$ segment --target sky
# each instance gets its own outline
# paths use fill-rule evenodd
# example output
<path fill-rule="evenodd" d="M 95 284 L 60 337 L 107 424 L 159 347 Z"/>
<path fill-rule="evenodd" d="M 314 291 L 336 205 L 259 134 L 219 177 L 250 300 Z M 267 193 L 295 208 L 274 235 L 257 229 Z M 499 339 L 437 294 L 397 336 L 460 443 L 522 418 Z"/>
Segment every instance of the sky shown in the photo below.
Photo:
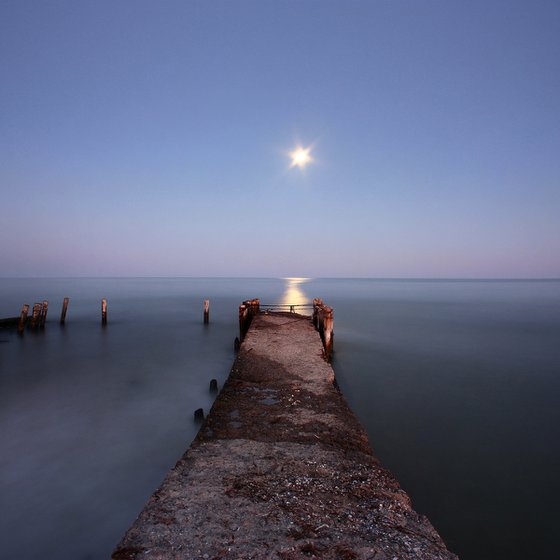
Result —
<path fill-rule="evenodd" d="M 310 0 L 198 1 L 180 0 L 62 1 L 0 0 L 0 276 L 247 276 L 481 278 L 560 278 L 560 3 L 555 0 Z M 290 154 L 298 145 L 309 149 L 313 161 L 303 168 L 290 166 Z"/>

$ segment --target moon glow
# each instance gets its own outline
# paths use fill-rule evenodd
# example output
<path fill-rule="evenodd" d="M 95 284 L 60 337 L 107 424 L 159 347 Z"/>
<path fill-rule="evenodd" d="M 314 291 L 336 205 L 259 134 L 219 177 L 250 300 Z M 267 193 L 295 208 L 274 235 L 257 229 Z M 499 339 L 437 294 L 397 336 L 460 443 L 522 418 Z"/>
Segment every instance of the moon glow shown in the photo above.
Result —
<path fill-rule="evenodd" d="M 291 167 L 298 167 L 302 169 L 309 163 L 313 160 L 310 155 L 310 148 L 297 147 L 297 148 L 289 154 L 292 160 Z"/>

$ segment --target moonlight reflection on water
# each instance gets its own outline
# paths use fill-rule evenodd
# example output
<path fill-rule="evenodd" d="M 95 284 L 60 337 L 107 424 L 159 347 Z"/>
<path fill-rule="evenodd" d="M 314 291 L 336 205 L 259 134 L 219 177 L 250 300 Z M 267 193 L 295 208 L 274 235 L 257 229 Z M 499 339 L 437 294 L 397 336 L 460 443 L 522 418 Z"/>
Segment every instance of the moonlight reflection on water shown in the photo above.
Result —
<path fill-rule="evenodd" d="M 309 278 L 295 277 L 284 278 L 286 283 L 284 292 L 282 296 L 282 304 L 287 305 L 300 305 L 309 304 L 310 300 L 303 291 L 300 285 L 309 281 Z"/>

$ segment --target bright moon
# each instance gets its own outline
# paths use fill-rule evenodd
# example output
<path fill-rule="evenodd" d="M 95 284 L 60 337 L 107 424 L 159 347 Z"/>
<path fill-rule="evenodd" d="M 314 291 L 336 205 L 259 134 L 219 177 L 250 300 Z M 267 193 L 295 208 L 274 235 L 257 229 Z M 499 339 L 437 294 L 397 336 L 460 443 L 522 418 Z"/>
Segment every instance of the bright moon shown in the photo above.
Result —
<path fill-rule="evenodd" d="M 306 148 L 298 147 L 297 149 L 290 153 L 292 159 L 291 168 L 296 166 L 302 169 L 310 162 L 312 161 L 310 154 L 310 148 Z"/>

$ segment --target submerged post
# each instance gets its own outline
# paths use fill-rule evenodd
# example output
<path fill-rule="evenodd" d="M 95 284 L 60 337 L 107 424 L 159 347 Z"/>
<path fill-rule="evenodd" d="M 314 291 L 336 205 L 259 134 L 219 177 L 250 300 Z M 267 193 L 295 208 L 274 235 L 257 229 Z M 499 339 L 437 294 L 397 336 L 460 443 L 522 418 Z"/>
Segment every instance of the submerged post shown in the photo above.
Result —
<path fill-rule="evenodd" d="M 24 331 L 27 320 L 27 316 L 29 311 L 29 304 L 23 304 L 17 328 L 18 334 L 22 335 Z"/>
<path fill-rule="evenodd" d="M 204 324 L 208 324 L 209 322 L 209 306 L 210 304 L 208 299 L 205 299 L 204 302 Z"/>
<path fill-rule="evenodd" d="M 102 324 L 103 326 L 107 325 L 107 301 L 104 297 L 101 302 L 102 318 Z"/>
<path fill-rule="evenodd" d="M 62 312 L 61 311 L 60 324 L 64 326 L 68 306 L 69 302 L 69 298 L 65 297 L 63 301 Z"/>

